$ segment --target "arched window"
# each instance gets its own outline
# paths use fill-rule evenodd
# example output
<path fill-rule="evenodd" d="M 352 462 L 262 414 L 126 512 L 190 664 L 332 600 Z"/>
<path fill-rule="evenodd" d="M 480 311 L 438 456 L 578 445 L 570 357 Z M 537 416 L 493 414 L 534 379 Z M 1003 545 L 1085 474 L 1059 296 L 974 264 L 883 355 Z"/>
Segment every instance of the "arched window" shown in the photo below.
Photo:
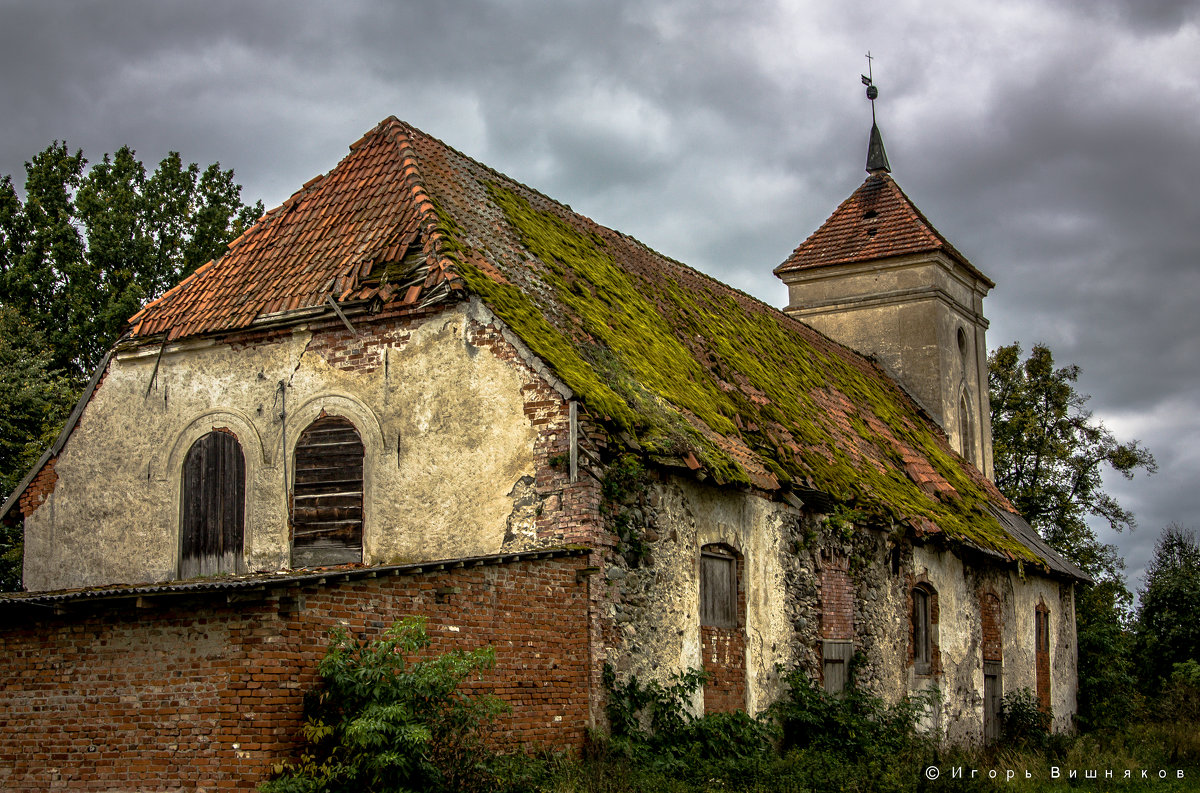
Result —
<path fill-rule="evenodd" d="M 185 578 L 222 573 L 244 572 L 243 545 L 245 490 L 245 467 L 243 454 L 236 436 L 226 431 L 213 431 L 195 440 L 184 461 L 181 504 L 179 576 Z"/>
<path fill-rule="evenodd" d="M 970 406 L 965 388 L 960 396 L 958 409 L 959 417 L 959 431 L 961 447 L 960 452 L 966 459 L 973 459 L 974 447 L 974 434 Z"/>
<path fill-rule="evenodd" d="M 297 567 L 340 564 L 362 561 L 364 447 L 352 422 L 340 416 L 322 416 L 308 426 L 300 436 L 295 451 L 292 521 L 293 532 L 292 563 Z"/>

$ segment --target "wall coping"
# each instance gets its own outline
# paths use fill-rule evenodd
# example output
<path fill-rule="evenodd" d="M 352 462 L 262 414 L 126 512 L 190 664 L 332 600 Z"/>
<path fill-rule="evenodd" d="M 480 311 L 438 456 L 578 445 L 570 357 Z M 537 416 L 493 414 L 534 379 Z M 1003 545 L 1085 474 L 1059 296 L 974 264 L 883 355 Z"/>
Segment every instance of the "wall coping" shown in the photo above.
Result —
<path fill-rule="evenodd" d="M 510 553 L 445 559 L 403 564 L 374 566 L 348 565 L 317 569 L 310 572 L 285 571 L 276 573 L 223 576 L 189 581 L 134 585 L 115 585 L 62 591 L 11 594 L 0 596 L 0 612 L 24 611 L 58 615 L 81 606 L 99 603 L 113 603 L 136 600 L 139 606 L 174 596 L 228 594 L 236 591 L 249 594 L 260 593 L 265 597 L 267 590 L 296 585 L 322 585 L 352 580 L 406 575 L 544 559 L 587 556 L 592 550 L 589 546 L 573 545 Z M 6 626 L 0 622 L 0 631 Z"/>

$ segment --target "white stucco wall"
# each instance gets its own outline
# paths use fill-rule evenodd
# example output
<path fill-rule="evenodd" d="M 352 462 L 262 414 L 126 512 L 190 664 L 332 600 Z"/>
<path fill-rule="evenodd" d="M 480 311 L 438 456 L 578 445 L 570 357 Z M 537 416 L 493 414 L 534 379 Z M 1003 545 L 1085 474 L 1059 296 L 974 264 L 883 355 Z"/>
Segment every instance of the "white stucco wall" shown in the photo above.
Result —
<path fill-rule="evenodd" d="M 478 303 L 456 305 L 414 325 L 398 323 L 362 331 L 382 341 L 363 353 L 367 365 L 354 369 L 331 366 L 312 332 L 300 328 L 280 338 L 254 343 L 186 342 L 166 347 L 151 387 L 158 346 L 118 353 L 55 464 L 56 488 L 26 521 L 25 584 L 31 590 L 166 580 L 175 577 L 179 550 L 179 494 L 183 461 L 193 441 L 215 428 L 226 427 L 238 436 L 246 463 L 245 562 L 249 571 L 282 569 L 290 564 L 285 466 L 303 429 L 323 412 L 347 417 L 356 426 L 364 445 L 364 562 L 381 563 L 499 552 L 513 501 L 509 494 L 522 477 L 533 476 L 535 429 L 523 411 L 522 386 L 527 373 L 470 341 L 472 329 L 492 318 Z M 284 424 L 281 382 L 286 384 L 286 434 Z"/>

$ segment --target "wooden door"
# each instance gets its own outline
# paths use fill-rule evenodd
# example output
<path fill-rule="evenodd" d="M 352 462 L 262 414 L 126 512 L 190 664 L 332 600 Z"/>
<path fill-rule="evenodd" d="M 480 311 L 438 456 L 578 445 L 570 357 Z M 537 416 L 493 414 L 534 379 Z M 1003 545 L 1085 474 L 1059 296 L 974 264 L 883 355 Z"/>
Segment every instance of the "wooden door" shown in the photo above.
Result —
<path fill-rule="evenodd" d="M 992 743 L 1000 739 L 1000 725 L 1002 702 L 1002 668 L 999 662 L 985 660 L 983 665 L 984 677 L 984 743 Z"/>

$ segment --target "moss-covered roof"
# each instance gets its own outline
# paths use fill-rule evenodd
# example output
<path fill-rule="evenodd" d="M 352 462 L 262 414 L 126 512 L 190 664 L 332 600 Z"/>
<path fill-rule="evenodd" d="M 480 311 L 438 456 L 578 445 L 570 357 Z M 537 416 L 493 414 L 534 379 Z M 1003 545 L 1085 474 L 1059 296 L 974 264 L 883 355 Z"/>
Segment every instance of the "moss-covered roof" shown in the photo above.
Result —
<path fill-rule="evenodd" d="M 1032 563 L 1043 559 L 1005 529 L 988 508 L 1013 509 L 991 482 L 950 449 L 942 432 L 878 366 L 778 310 L 601 225 L 475 161 L 392 117 L 367 134 L 332 172 L 313 181 L 284 205 L 341 207 L 340 221 L 366 231 L 342 234 L 324 222 L 289 232 L 282 246 L 285 211 L 275 211 L 247 234 L 258 252 L 275 251 L 280 266 L 306 266 L 305 290 L 322 279 L 310 274 L 323 263 L 303 255 L 306 234 L 347 242 L 324 253 L 335 299 L 368 293 L 395 302 L 414 301 L 420 291 L 443 283 L 437 299 L 453 299 L 465 290 L 478 296 L 575 392 L 588 412 L 625 443 L 663 464 L 698 467 L 718 483 L 768 491 L 818 489 L 877 523 L 907 525 L 920 534 L 937 534 Z M 224 258 L 199 272 L 171 304 L 172 315 L 187 316 L 188 303 L 241 305 L 235 278 L 216 276 L 226 267 Z M 153 304 L 137 316 L 142 327 L 163 331 Z M 402 290 L 385 288 L 393 271 L 407 279 Z M 255 271 L 269 272 L 270 259 L 260 259 Z"/>

